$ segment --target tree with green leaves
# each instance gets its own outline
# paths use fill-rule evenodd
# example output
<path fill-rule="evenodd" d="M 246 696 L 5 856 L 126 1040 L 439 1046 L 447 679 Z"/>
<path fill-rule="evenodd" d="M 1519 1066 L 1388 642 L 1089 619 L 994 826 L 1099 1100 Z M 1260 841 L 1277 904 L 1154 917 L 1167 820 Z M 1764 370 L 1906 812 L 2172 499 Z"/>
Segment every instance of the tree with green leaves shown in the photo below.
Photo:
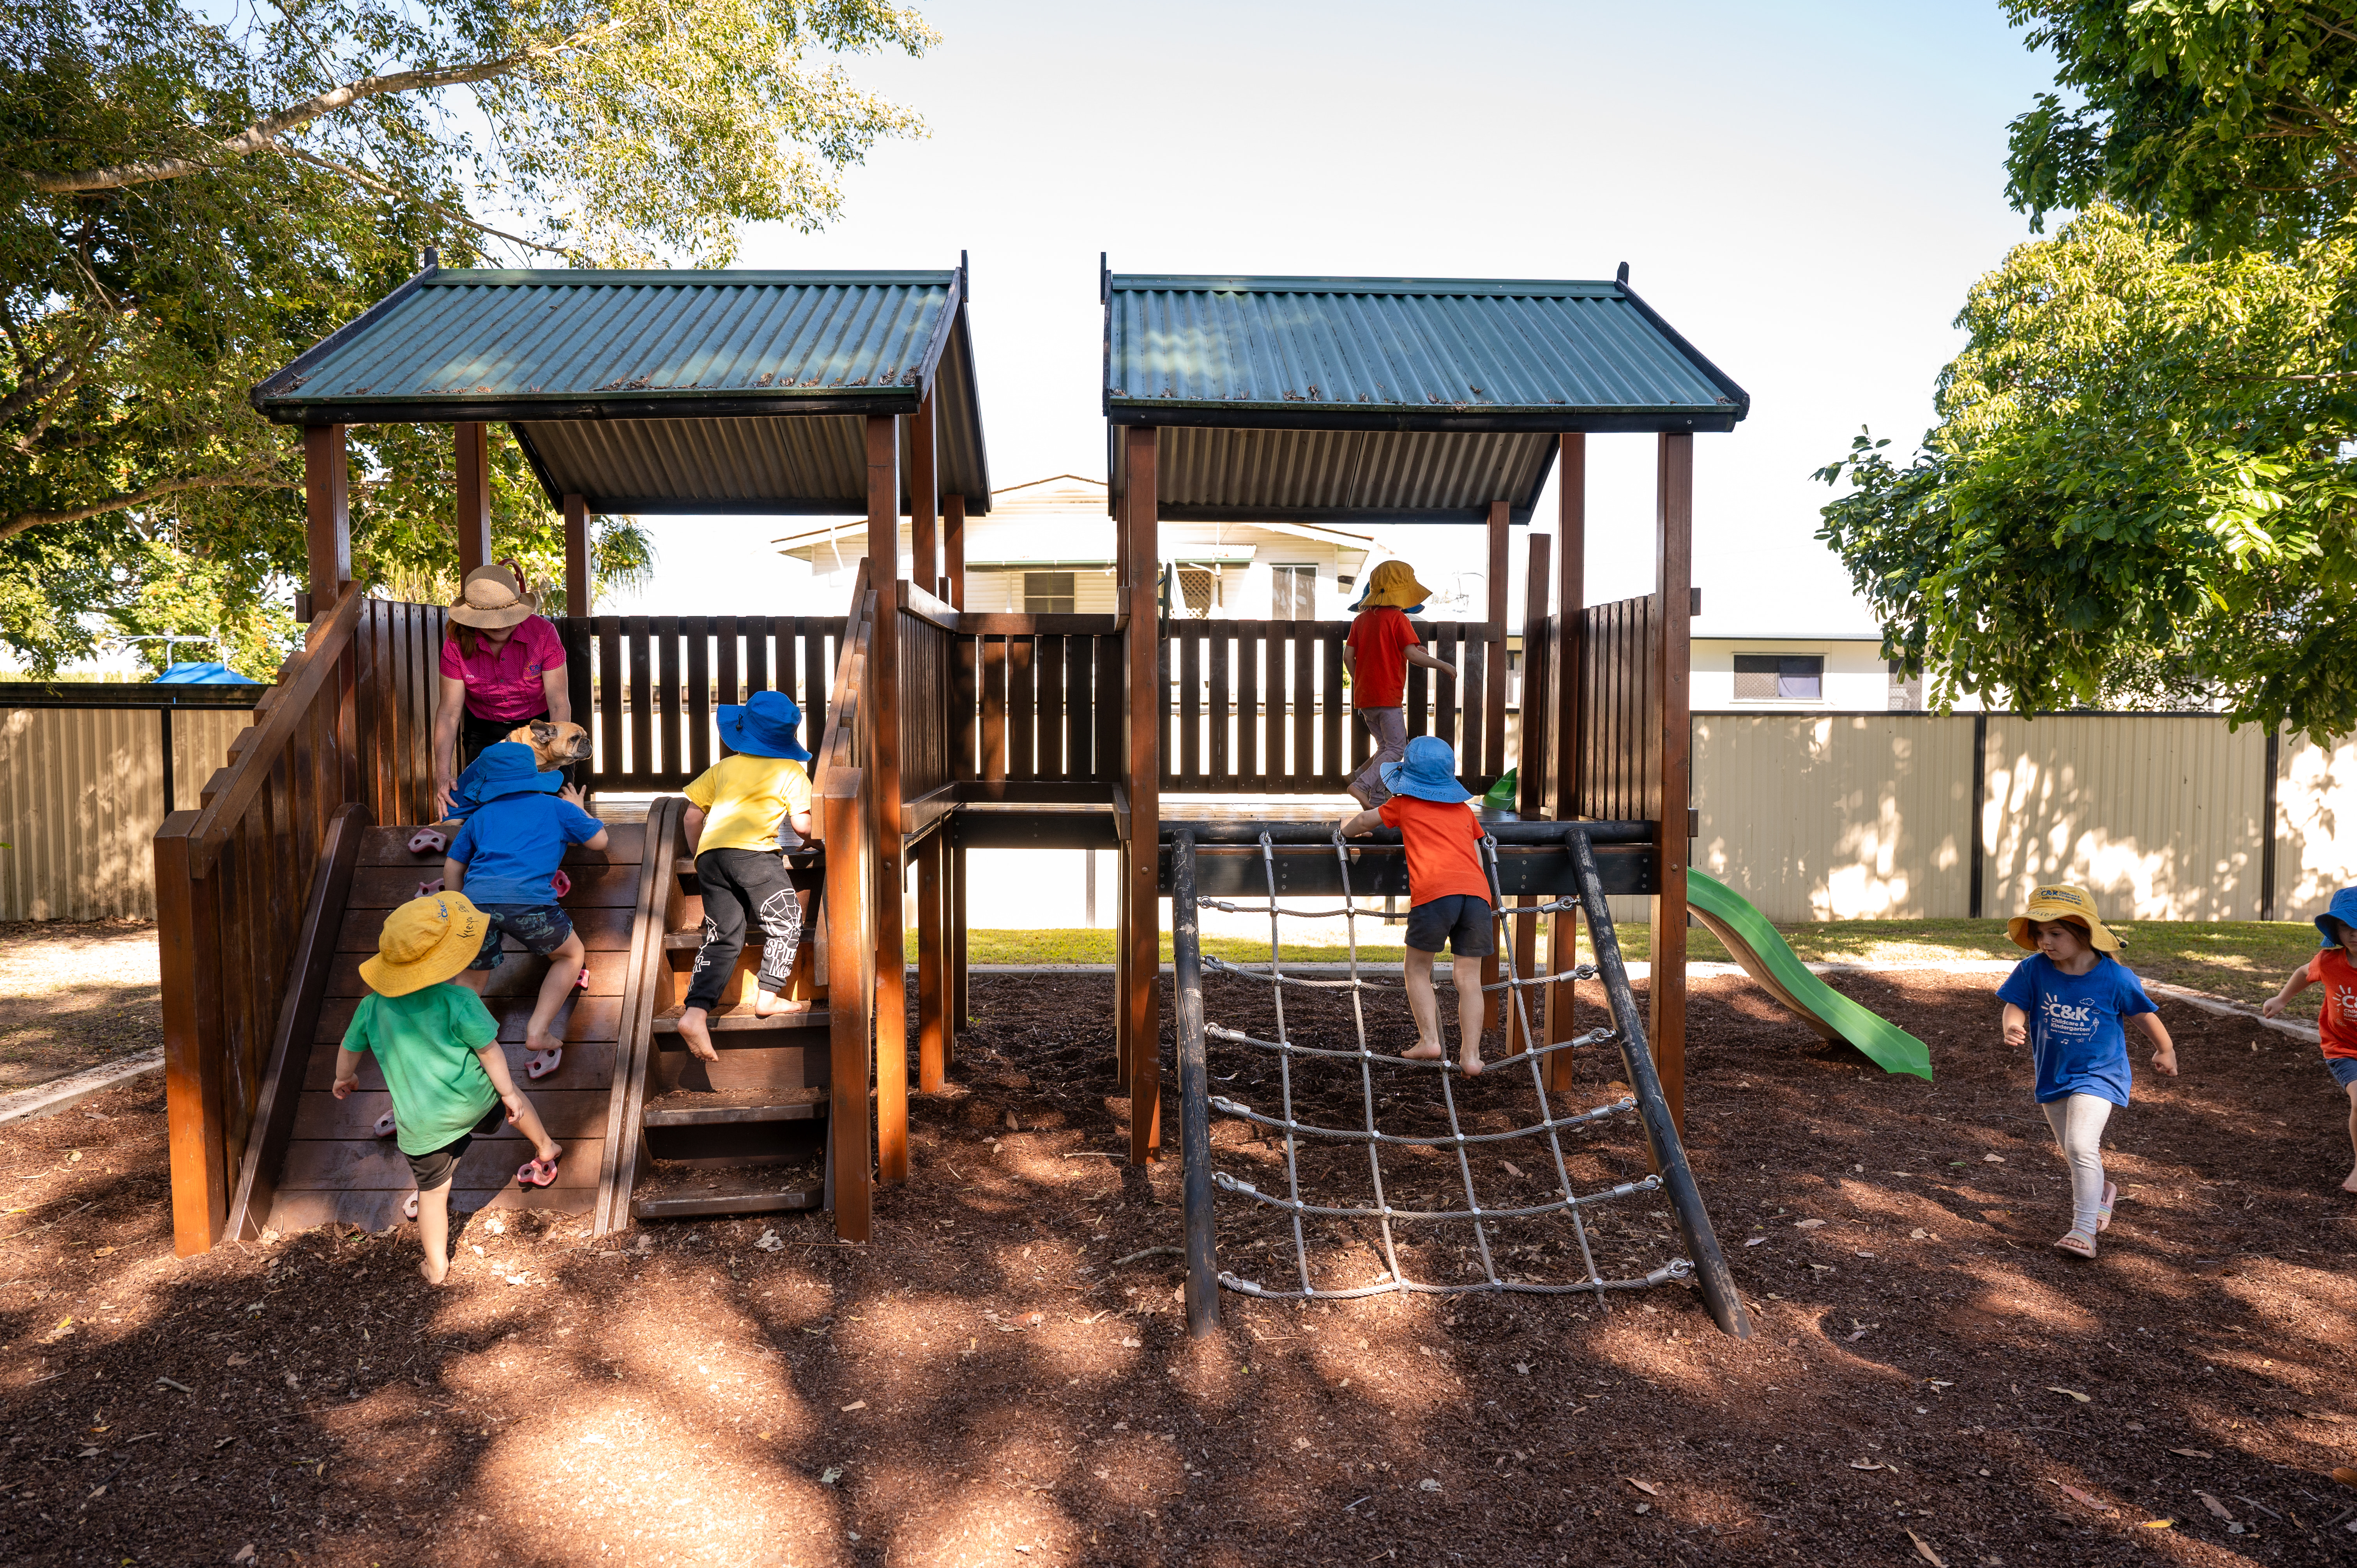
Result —
<path fill-rule="evenodd" d="M 121 637 L 198 631 L 219 640 L 181 650 L 267 675 L 291 641 L 286 585 L 302 568 L 301 466 L 295 438 L 249 408 L 245 389 L 382 296 L 436 247 L 449 264 L 726 264 L 748 221 L 819 228 L 840 209 L 840 175 L 878 138 L 921 133 L 913 114 L 853 85 L 841 58 L 889 48 L 921 54 L 934 37 L 919 16 L 875 0 L 299 0 L 225 11 L 160 0 L 23 0 L 0 16 L 0 647 L 41 671 Z M 355 572 L 364 585 L 427 598 L 454 589 L 453 466 L 446 431 L 387 425 L 355 430 L 351 482 Z M 494 445 L 494 549 L 554 577 L 562 531 L 511 441 Z M 630 519 L 597 520 L 597 580 L 608 587 L 648 568 L 647 540 Z"/>
<path fill-rule="evenodd" d="M 2289 259 L 2347 221 L 2357 204 L 2357 7 L 2338 0 L 2287 5 L 2276 0 L 2004 0 L 2005 10 L 2033 48 L 2052 51 L 2060 92 L 2045 94 L 2012 125 L 2007 166 L 2012 201 L 2040 228 L 2046 214 L 2106 203 L 2181 228 L 2188 240 L 2212 254 L 2255 247 Z"/>
<path fill-rule="evenodd" d="M 2181 231 L 2100 206 L 2063 224 L 2053 238 L 2020 245 L 1974 287 L 1958 319 L 1969 341 L 1939 379 L 1936 425 L 1903 467 L 1868 435 L 1819 477 L 1852 489 L 1824 509 L 1822 532 L 1884 624 L 1891 653 L 1930 676 L 1940 705 L 1969 691 L 2028 710 L 2222 699 L 2233 717 L 2335 734 L 2357 730 L 2357 471 L 2342 456 L 2352 411 L 2335 317 L 2357 270 L 2357 245 L 2312 239 L 2284 259 L 2249 251 L 2189 258 Z"/>

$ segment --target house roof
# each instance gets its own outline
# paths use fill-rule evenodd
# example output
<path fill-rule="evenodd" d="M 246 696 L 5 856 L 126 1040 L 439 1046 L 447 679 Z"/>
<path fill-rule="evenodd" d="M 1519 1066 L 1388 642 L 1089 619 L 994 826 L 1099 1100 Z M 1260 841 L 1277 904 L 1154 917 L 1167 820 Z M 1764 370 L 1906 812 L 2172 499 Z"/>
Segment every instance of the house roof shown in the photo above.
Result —
<path fill-rule="evenodd" d="M 1562 433 L 1586 431 L 1727 431 L 1749 413 L 1749 397 L 1628 287 L 1624 276 L 1606 282 L 1103 274 L 1106 346 L 1103 409 L 1110 424 L 1159 427 L 1159 515 L 1175 520 L 1282 517 L 1301 521 L 1480 521 L 1493 500 L 1508 500 L 1516 521 L 1527 521 Z M 1114 437 L 1108 464 L 1116 504 L 1125 486 L 1125 442 Z"/>
<path fill-rule="evenodd" d="M 935 394 L 942 489 L 968 496 L 970 512 L 988 510 L 988 476 L 965 311 L 964 266 L 947 272 L 447 270 L 430 266 L 251 392 L 255 408 L 285 424 L 509 422 L 552 499 L 580 493 L 599 511 L 865 512 L 865 416 L 913 413 L 926 395 Z"/>

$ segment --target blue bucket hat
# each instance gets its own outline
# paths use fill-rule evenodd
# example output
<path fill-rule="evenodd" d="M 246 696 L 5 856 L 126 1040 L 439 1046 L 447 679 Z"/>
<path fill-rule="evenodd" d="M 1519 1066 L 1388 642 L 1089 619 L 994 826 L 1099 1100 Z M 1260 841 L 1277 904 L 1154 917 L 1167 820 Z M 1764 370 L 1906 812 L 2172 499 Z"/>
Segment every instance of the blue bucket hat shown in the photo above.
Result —
<path fill-rule="evenodd" d="M 2320 947 L 2332 948 L 2341 945 L 2329 922 L 2336 920 L 2357 929 L 2357 886 L 2336 890 L 2326 913 L 2316 918 L 2315 922 L 2322 937 Z"/>
<path fill-rule="evenodd" d="M 806 761 L 812 755 L 795 736 L 802 718 L 799 706 L 787 693 L 772 691 L 752 693 L 743 705 L 724 705 L 717 708 L 720 735 L 727 746 L 737 753 L 767 758 Z"/>
<path fill-rule="evenodd" d="M 485 747 L 453 783 L 451 811 L 454 818 L 463 817 L 482 805 L 505 797 L 535 793 L 557 793 L 566 782 L 561 770 L 539 771 L 534 753 L 527 744 L 502 741 Z"/>
<path fill-rule="evenodd" d="M 1384 765 L 1381 770 L 1383 784 L 1391 793 L 1445 803 L 1461 803 L 1474 798 L 1455 777 L 1453 749 L 1437 736 L 1425 736 L 1409 740 L 1402 761 Z"/>

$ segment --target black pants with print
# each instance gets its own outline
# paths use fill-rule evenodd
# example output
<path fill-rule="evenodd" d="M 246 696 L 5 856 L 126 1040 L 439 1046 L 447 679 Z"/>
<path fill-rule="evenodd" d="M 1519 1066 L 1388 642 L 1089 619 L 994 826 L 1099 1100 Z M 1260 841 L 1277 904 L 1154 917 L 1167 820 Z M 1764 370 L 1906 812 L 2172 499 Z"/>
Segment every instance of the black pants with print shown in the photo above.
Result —
<path fill-rule="evenodd" d="M 782 993 L 799 944 L 802 922 L 800 907 L 782 853 L 716 848 L 698 854 L 695 865 L 705 908 L 703 935 L 684 1005 L 709 1011 L 720 1000 L 737 967 L 751 926 L 758 926 L 765 940 L 758 976 L 759 989 Z"/>

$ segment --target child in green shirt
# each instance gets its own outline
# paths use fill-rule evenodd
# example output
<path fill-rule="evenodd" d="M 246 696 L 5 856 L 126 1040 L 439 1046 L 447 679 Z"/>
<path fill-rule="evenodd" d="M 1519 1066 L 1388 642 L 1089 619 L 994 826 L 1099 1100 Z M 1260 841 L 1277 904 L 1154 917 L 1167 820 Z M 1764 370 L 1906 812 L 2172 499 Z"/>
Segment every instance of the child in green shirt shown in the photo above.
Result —
<path fill-rule="evenodd" d="M 372 993 L 361 1002 L 340 1046 L 332 1091 L 341 1101 L 356 1088 L 361 1052 L 374 1054 L 393 1101 L 395 1136 L 418 1184 L 404 1212 L 418 1221 L 425 1257 L 419 1271 L 431 1284 L 440 1285 L 448 1273 L 448 1200 L 457 1168 L 482 1119 L 498 1105 L 534 1145 L 535 1158 L 518 1170 L 518 1182 L 543 1188 L 555 1181 L 561 1152 L 509 1073 L 493 1017 L 475 992 L 452 981 L 473 961 L 490 926 L 487 917 L 460 893 L 442 893 L 417 898 L 392 911 L 383 924 L 378 953 L 359 967 Z"/>

